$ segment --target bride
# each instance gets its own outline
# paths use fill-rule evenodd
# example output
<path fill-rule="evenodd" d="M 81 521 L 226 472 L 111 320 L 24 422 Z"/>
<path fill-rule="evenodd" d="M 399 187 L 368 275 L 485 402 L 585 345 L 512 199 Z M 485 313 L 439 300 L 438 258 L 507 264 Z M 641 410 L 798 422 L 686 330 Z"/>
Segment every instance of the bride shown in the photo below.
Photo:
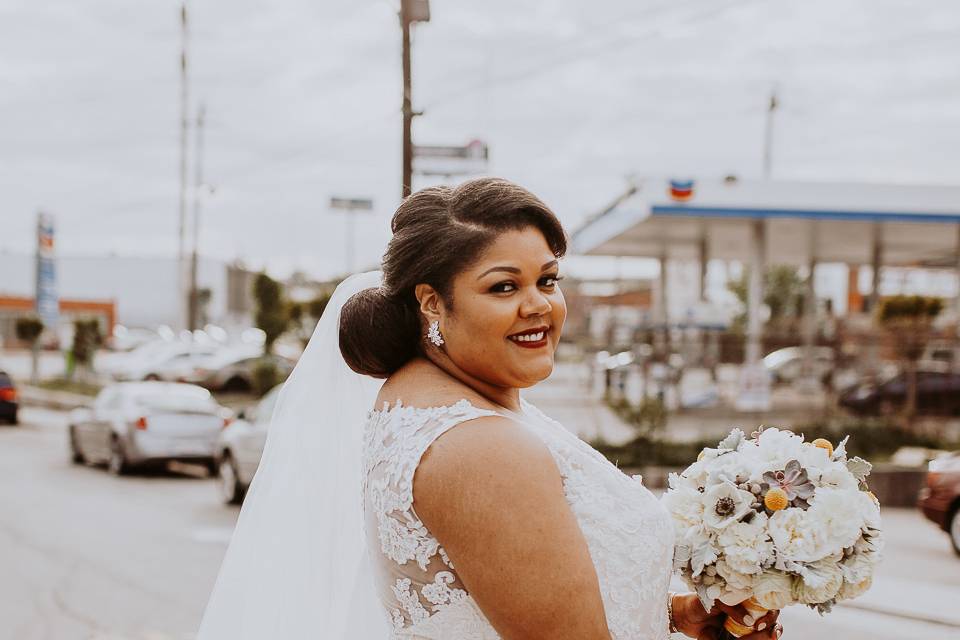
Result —
<path fill-rule="evenodd" d="M 510 639 L 601 640 L 663 639 L 675 630 L 693 638 L 719 638 L 727 614 L 754 630 L 746 639 L 779 638 L 777 611 L 754 621 L 743 608 L 723 605 L 708 613 L 694 594 L 669 594 L 674 533 L 668 515 L 637 477 L 631 479 L 518 393 L 550 376 L 566 313 L 558 268 L 567 246 L 564 231 L 551 210 L 527 190 L 501 179 L 483 178 L 459 186 L 426 188 L 405 200 L 392 219 L 393 234 L 380 271 L 354 276 L 340 284 L 296 369 L 281 392 L 260 468 L 249 493 L 200 628 L 198 640 L 331 638 L 463 640 Z"/>

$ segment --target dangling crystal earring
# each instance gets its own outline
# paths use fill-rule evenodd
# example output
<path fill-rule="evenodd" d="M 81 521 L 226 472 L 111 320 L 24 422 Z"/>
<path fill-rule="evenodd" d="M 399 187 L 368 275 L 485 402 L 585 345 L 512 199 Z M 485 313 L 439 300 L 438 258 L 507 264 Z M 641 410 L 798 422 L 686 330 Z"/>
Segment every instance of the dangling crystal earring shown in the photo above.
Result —
<path fill-rule="evenodd" d="M 429 326 L 427 337 L 435 347 L 439 347 L 445 343 L 439 329 L 439 321 L 435 320 Z"/>

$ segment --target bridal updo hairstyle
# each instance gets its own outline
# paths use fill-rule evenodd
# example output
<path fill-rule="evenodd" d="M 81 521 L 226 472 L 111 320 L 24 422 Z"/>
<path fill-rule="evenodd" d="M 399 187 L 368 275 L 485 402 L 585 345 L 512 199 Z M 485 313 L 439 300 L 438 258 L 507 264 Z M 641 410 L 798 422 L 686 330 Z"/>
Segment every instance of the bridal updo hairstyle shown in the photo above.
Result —
<path fill-rule="evenodd" d="M 415 286 L 422 283 L 432 285 L 449 309 L 453 309 L 452 280 L 473 261 L 502 233 L 532 227 L 540 230 L 554 255 L 559 258 L 566 254 L 567 242 L 563 228 L 553 212 L 537 197 L 525 189 L 506 180 L 495 178 L 479 178 L 455 187 L 440 186 L 423 189 L 405 199 L 393 216 L 391 226 L 393 234 L 382 261 L 383 283 L 380 287 L 366 289 L 352 296 L 342 307 L 339 328 L 339 341 L 341 352 L 348 366 L 357 373 L 380 378 L 387 377 L 423 351 L 426 328 L 415 294 Z"/>

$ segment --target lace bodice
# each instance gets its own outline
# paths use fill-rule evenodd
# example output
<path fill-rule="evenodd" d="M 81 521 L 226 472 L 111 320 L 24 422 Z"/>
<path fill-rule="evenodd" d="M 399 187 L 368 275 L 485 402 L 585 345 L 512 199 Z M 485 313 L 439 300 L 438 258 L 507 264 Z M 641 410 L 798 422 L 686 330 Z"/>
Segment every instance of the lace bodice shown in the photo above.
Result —
<path fill-rule="evenodd" d="M 467 420 L 499 414 L 462 401 L 451 406 L 422 409 L 397 404 L 369 414 L 364 436 L 364 507 L 367 535 L 380 597 L 393 624 L 393 638 L 432 640 L 491 640 L 500 638 L 462 584 L 448 556 L 413 510 L 413 477 L 418 463 L 432 442 L 447 430 Z M 585 537 L 598 578 L 609 629 L 614 640 L 667 639 L 666 597 L 670 576 L 674 534 L 667 513 L 637 477 L 626 476 L 591 447 L 531 405 L 523 401 L 522 414 L 504 413 L 538 436 L 551 452 L 563 479 L 565 496 Z"/>

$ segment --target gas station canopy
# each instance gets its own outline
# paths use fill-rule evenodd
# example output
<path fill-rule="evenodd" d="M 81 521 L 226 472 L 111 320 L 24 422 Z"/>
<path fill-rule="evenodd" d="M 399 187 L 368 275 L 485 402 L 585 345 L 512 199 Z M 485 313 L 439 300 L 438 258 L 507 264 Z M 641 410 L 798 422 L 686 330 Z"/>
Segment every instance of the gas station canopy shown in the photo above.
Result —
<path fill-rule="evenodd" d="M 574 234 L 573 245 L 577 254 L 631 256 L 676 260 L 712 259 L 750 261 L 753 229 L 762 220 L 765 246 L 763 260 L 768 263 L 806 265 L 812 261 L 870 264 L 882 255 L 882 265 L 917 266 L 930 264 L 956 266 L 960 242 L 960 186 L 915 186 L 879 184 L 748 181 L 730 179 L 710 181 L 674 180 L 648 180 L 606 210 L 591 219 Z"/>

